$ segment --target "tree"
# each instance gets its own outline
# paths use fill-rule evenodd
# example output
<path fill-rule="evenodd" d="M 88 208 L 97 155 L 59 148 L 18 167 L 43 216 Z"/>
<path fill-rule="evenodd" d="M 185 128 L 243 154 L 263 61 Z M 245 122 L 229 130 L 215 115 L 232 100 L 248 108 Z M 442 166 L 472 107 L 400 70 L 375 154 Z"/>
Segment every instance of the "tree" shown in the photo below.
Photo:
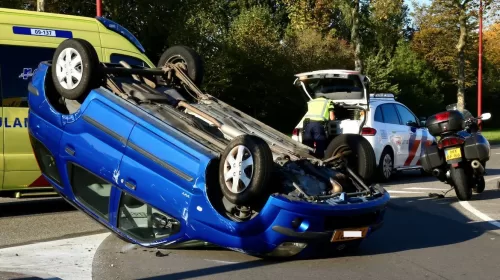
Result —
<path fill-rule="evenodd" d="M 417 5 L 417 21 L 419 30 L 415 34 L 413 41 L 414 50 L 427 60 L 445 75 L 451 72 L 451 78 L 458 89 L 456 93 L 456 98 L 459 110 L 463 110 L 466 89 L 474 84 L 476 75 L 475 61 L 477 58 L 477 49 L 476 40 L 477 34 L 471 32 L 476 26 L 477 6 L 475 0 L 434 0 L 430 6 L 421 6 Z"/>

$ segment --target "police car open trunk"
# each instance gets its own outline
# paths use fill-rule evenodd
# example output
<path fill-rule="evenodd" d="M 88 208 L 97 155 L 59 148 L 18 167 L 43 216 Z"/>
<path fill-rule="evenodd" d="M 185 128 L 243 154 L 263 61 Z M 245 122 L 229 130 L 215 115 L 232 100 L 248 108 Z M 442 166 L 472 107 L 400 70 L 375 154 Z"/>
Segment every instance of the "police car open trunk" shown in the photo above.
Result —
<path fill-rule="evenodd" d="M 323 97 L 323 98 L 333 101 L 334 105 L 335 120 L 326 122 L 327 135 L 330 137 L 341 134 L 360 134 L 365 122 L 365 116 L 367 113 L 370 95 L 369 94 L 369 78 L 356 71 L 346 70 L 321 70 L 317 71 L 309 72 L 294 75 L 298 78 L 294 81 L 294 85 L 304 91 L 310 101 Z M 301 142 L 300 132 L 303 127 L 304 117 L 296 127 L 293 137 L 297 141 Z"/>

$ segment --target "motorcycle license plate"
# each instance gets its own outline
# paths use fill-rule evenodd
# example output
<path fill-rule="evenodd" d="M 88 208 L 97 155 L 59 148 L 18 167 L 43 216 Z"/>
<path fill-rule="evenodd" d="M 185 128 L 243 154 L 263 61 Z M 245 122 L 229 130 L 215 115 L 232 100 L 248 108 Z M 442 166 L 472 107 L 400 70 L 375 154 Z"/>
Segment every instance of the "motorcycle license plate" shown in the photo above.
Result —
<path fill-rule="evenodd" d="M 455 148 L 447 149 L 445 151 L 445 155 L 446 161 L 454 160 L 456 159 L 460 159 L 462 156 L 460 147 Z"/>

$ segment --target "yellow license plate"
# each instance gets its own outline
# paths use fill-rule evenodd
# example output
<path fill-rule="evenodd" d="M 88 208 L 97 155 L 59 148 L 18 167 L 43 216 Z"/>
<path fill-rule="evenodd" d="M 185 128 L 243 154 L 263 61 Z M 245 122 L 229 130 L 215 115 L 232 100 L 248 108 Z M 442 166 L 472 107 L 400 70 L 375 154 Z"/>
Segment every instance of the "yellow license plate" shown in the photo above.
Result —
<path fill-rule="evenodd" d="M 453 149 L 449 149 L 445 150 L 445 153 L 446 161 L 457 159 L 461 158 L 462 157 L 461 150 L 460 148 L 451 148 Z"/>
<path fill-rule="evenodd" d="M 360 239 L 365 238 L 367 234 L 369 229 L 368 227 L 363 227 L 365 228 L 353 229 L 346 229 L 336 230 L 333 235 L 331 241 L 332 242 L 341 242 L 348 241 L 356 239 Z"/>

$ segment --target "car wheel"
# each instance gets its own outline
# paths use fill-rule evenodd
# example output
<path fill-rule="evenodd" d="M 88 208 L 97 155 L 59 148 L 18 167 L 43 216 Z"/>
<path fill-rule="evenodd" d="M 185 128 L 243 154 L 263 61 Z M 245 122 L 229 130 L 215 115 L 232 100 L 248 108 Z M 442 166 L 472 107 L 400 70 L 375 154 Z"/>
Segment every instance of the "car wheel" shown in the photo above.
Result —
<path fill-rule="evenodd" d="M 63 97 L 70 100 L 80 100 L 86 96 L 93 88 L 97 88 L 102 80 L 100 73 L 98 56 L 93 46 L 87 41 L 80 39 L 68 39 L 61 43 L 56 50 L 53 57 L 51 70 L 52 78 L 56 91 Z"/>
<path fill-rule="evenodd" d="M 365 184 L 370 185 L 372 183 L 376 168 L 376 160 L 374 151 L 367 139 L 360 135 L 354 134 L 342 134 L 335 137 L 328 146 L 325 152 L 325 159 L 332 157 L 347 151 L 351 151 L 352 153 L 346 157 L 348 166 L 361 177 Z"/>
<path fill-rule="evenodd" d="M 266 142 L 260 138 L 252 135 L 243 135 L 233 139 L 228 145 L 222 155 L 219 168 L 219 180 L 220 186 L 225 197 L 231 202 L 237 205 L 253 205 L 261 202 L 269 196 L 270 192 L 268 184 L 271 178 L 274 163 L 272 153 Z"/>
<path fill-rule="evenodd" d="M 162 55 L 158 63 L 158 67 L 162 67 L 169 63 L 175 64 L 179 63 L 187 70 L 187 74 L 190 79 L 199 87 L 201 85 L 203 78 L 203 62 L 200 56 L 192 49 L 188 47 L 184 46 L 174 46 L 167 49 Z M 158 77 L 157 80 L 159 84 L 165 84 L 163 77 Z"/>
<path fill-rule="evenodd" d="M 380 162 L 378 168 L 378 173 L 379 177 L 382 182 L 388 182 L 390 179 L 393 173 L 394 166 L 394 162 L 393 155 L 390 149 L 386 148 L 383 152 L 381 156 Z"/>

